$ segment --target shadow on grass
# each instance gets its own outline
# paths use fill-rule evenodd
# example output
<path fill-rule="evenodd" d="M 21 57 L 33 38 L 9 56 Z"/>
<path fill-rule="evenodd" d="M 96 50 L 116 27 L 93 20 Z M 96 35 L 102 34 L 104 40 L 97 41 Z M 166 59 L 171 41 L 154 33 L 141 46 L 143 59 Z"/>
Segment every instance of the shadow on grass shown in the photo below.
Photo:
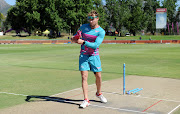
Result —
<path fill-rule="evenodd" d="M 66 36 L 65 35 L 57 36 L 49 36 L 43 35 L 39 35 L 39 37 L 43 37 L 43 36 L 48 38 L 49 39 L 59 39 L 57 38 L 62 39 Z M 12 35 L 12 37 L 25 37 L 36 36 L 34 35 L 23 35 L 19 34 L 17 35 Z"/>
<path fill-rule="evenodd" d="M 63 103 L 76 105 L 80 106 L 80 105 L 83 100 L 77 100 L 65 98 L 56 97 L 44 96 L 32 95 L 31 95 L 27 96 L 28 97 L 24 100 L 28 102 L 33 102 L 35 101 L 30 101 L 31 98 L 35 98 L 42 99 L 47 101 L 51 101 Z M 100 104 L 100 101 L 92 100 L 89 101 L 92 102 L 99 102 Z"/>
<path fill-rule="evenodd" d="M 30 35 L 12 35 L 12 37 L 28 37 Z"/>

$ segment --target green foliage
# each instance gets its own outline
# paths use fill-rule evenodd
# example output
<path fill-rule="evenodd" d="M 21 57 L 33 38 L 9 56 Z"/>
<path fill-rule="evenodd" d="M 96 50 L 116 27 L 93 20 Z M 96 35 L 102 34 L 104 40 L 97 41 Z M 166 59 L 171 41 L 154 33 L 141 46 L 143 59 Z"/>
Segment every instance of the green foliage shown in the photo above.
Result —
<path fill-rule="evenodd" d="M 35 0 L 30 0 L 32 1 L 26 0 L 17 0 L 16 5 L 15 7 L 11 7 L 8 12 L 7 20 L 8 22 L 12 27 L 12 28 L 17 30 L 23 28 L 25 28 L 30 31 L 34 29 L 35 28 L 37 23 L 40 22 L 40 17 L 39 19 L 40 15 L 38 11 L 37 13 L 37 1 Z"/>
<path fill-rule="evenodd" d="M 0 11 L 0 24 L 1 22 L 4 18 L 4 16 Z"/>
<path fill-rule="evenodd" d="M 104 10 L 105 8 L 105 6 L 103 5 L 101 0 L 93 0 L 93 2 L 95 9 L 99 14 L 99 19 L 100 17 L 98 24 L 99 22 L 99 24 L 103 29 L 107 30 L 108 23 L 107 18 L 106 10 Z"/>
<path fill-rule="evenodd" d="M 160 7 L 159 5 L 159 1 L 155 0 L 146 0 L 144 8 L 144 12 L 146 13 L 144 19 L 145 23 L 146 21 L 147 30 L 145 31 L 150 32 L 154 35 L 156 30 L 156 9 Z"/>
<path fill-rule="evenodd" d="M 178 12 L 176 16 L 177 22 L 180 22 L 180 17 L 179 19 L 180 15 L 180 6 L 178 9 Z"/>
<path fill-rule="evenodd" d="M 17 0 L 16 5 L 16 6 L 11 8 L 8 12 L 8 17 L 7 19 L 10 24 L 12 27 L 12 28 L 17 30 L 18 29 L 25 28 L 29 30 L 30 31 L 37 29 L 43 31 L 47 29 L 50 29 L 54 31 L 59 31 L 64 28 L 63 24 L 64 25 L 63 19 L 59 17 L 58 11 L 56 10 L 55 3 L 56 0 L 43 0 L 45 1 L 37 0 L 30 0 L 32 1 L 26 0 Z"/>
<path fill-rule="evenodd" d="M 179 16 L 178 18 L 179 13 L 175 14 L 177 13 L 175 13 L 177 5 L 176 2 L 177 4 L 177 0 L 165 0 L 161 3 L 163 4 L 163 8 L 167 8 L 167 22 L 169 23 L 170 27 L 171 28 L 172 28 L 171 24 L 172 25 L 173 22 L 174 24 L 175 29 L 176 27 L 176 22 L 180 21 L 179 20 Z M 173 31 L 170 30 L 172 34 L 174 34 Z M 168 32 L 168 29 L 167 30 Z"/>
<path fill-rule="evenodd" d="M 126 33 L 130 33 L 129 32 L 128 30 L 121 30 L 120 33 L 121 33 L 121 37 L 125 37 Z"/>
<path fill-rule="evenodd" d="M 20 29 L 21 27 L 18 26 L 22 26 L 22 25 L 24 22 L 23 18 L 24 20 L 23 16 L 22 18 L 17 18 L 20 16 L 17 16 L 21 14 L 20 10 L 19 12 L 17 7 L 11 7 L 8 12 L 7 17 L 7 21 L 12 27 L 12 28 L 16 29 Z"/>
<path fill-rule="evenodd" d="M 42 4 L 44 5 L 40 5 L 38 8 L 38 12 L 40 12 L 40 20 L 41 20 L 39 24 L 36 28 L 39 26 L 40 30 L 43 31 L 47 29 L 48 28 L 54 31 L 58 31 L 57 32 L 61 30 L 61 28 L 62 30 L 64 26 L 62 25 L 64 24 L 63 19 L 59 17 L 58 11 L 56 10 L 55 1 L 57 0 L 46 0 L 44 1 L 38 1 L 38 4 Z"/>
<path fill-rule="evenodd" d="M 176 20 L 175 13 L 177 5 L 176 4 L 177 0 L 165 0 L 161 3 L 163 4 L 163 8 L 167 8 L 167 14 L 168 20 L 167 21 L 171 23 L 174 22 L 178 21 Z"/>
<path fill-rule="evenodd" d="M 98 24 L 107 31 L 111 24 L 117 31 L 121 31 L 121 27 L 122 28 L 126 29 L 135 35 L 138 31 L 145 30 L 154 34 L 155 30 L 155 22 L 156 18 L 155 14 L 156 8 L 160 7 L 159 1 L 155 0 L 106 0 L 106 5 L 103 5 L 102 0 L 42 0 L 17 0 L 16 6 L 12 7 L 8 12 L 7 20 L 6 22 L 10 24 L 14 29 L 18 29 L 25 28 L 30 31 L 34 30 L 38 30 L 43 31 L 50 28 L 53 32 L 57 32 L 63 29 L 67 31 L 71 30 L 71 33 L 75 33 L 82 24 L 87 23 L 87 13 L 93 9 L 98 10 L 100 19 Z M 168 22 L 170 23 L 179 21 L 179 12 L 176 16 L 174 13 L 177 6 L 177 0 L 164 0 L 162 4 L 164 8 L 167 8 L 168 16 Z"/>
<path fill-rule="evenodd" d="M 119 14 L 118 16 L 120 10 L 119 9 L 120 4 L 119 3 L 117 0 L 106 0 L 107 16 L 108 14 L 107 21 L 108 19 L 108 24 L 113 26 L 114 28 L 118 29 L 118 25 L 122 23 L 118 23 L 119 18 Z"/>
<path fill-rule="evenodd" d="M 119 27 L 125 26 L 126 25 L 128 21 L 127 21 L 132 15 L 130 11 L 129 7 L 127 7 L 129 3 L 125 0 L 121 0 L 120 5 L 121 6 L 119 10 L 120 11 L 119 16 L 119 24 L 120 22 Z"/>
<path fill-rule="evenodd" d="M 107 18 L 109 25 L 113 25 L 113 27 L 115 27 L 117 31 L 121 31 L 122 26 L 123 27 L 129 30 L 134 35 L 136 35 L 137 32 L 143 30 L 143 29 L 147 31 L 147 32 L 151 32 L 154 36 L 154 34 L 156 30 L 155 21 L 156 23 L 156 8 L 160 8 L 160 4 L 159 1 L 155 0 L 127 0 L 106 0 L 107 16 L 108 14 Z M 175 15 L 175 9 L 177 5 L 174 3 L 177 3 L 177 0 L 165 0 L 163 3 L 163 7 L 168 8 L 168 14 L 170 18 L 169 19 L 171 23 L 174 22 L 178 22 L 179 18 L 178 17 L 179 14 Z M 172 3 L 172 8 L 171 6 Z"/>
<path fill-rule="evenodd" d="M 108 17 L 107 20 L 108 18 L 109 25 L 113 24 L 113 27 L 115 27 L 117 31 L 121 31 L 121 28 L 124 27 L 129 30 L 129 31 L 135 35 L 136 33 L 136 31 L 138 31 L 144 28 L 145 28 L 146 21 L 144 21 L 146 16 L 145 15 L 142 8 L 142 0 L 138 0 L 134 1 L 130 0 L 131 1 L 123 0 L 106 0 L 106 5 Z"/>
<path fill-rule="evenodd" d="M 59 15 L 66 23 L 65 29 L 66 28 L 68 31 L 69 29 L 73 32 L 71 33 L 75 33 L 80 26 L 81 25 L 85 23 L 87 23 L 87 13 L 91 10 L 93 9 L 93 5 L 92 0 L 76 0 L 78 1 L 74 0 L 57 0 L 56 3 L 57 10 Z"/>
<path fill-rule="evenodd" d="M 144 21 L 144 16 L 145 18 L 144 14 L 145 15 L 143 11 L 142 4 L 142 0 L 137 0 L 133 2 L 131 1 L 129 1 L 129 6 L 131 14 L 131 16 L 130 16 L 127 24 L 126 27 L 130 32 L 131 34 L 132 32 L 135 37 L 136 33 L 136 32 L 142 30 L 144 27 L 145 22 Z"/>

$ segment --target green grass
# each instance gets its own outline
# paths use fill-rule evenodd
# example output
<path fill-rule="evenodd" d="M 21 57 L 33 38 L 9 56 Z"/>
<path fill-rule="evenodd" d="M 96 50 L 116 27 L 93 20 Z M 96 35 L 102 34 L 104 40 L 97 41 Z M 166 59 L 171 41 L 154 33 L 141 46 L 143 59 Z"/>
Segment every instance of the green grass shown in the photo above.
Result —
<path fill-rule="evenodd" d="M 51 95 L 76 88 L 81 87 L 81 79 L 80 74 L 78 70 L 78 58 L 80 50 L 80 45 L 75 44 L 57 45 L 53 44 L 49 45 L 33 44 L 31 45 L 0 45 L 0 60 L 1 58 L 0 67 L 0 81 L 1 79 L 0 88 L 0 92 L 5 92 L 21 94 L 30 95 Z M 102 73 L 104 81 L 119 78 L 122 76 L 123 70 L 122 65 L 126 62 L 126 75 L 130 75 L 151 76 L 171 78 L 180 79 L 180 72 L 179 68 L 180 64 L 180 54 L 179 52 L 180 48 L 180 44 L 115 44 L 102 44 L 100 47 L 100 55 L 102 63 L 103 73 Z M 20 104 L 25 103 L 23 96 L 19 96 L 0 94 L 0 109 Z M 88 82 L 89 84 L 93 84 L 95 79 L 93 73 L 90 72 Z"/>
<path fill-rule="evenodd" d="M 179 108 L 175 110 L 174 114 L 180 114 L 180 108 Z"/>
<path fill-rule="evenodd" d="M 146 35 L 146 36 L 129 36 L 125 37 L 109 36 L 105 36 L 105 40 L 114 40 L 116 37 L 116 40 L 139 40 L 140 37 L 143 39 L 141 40 L 149 40 L 150 36 L 152 40 L 180 40 L 180 35 L 169 35 L 165 36 L 161 35 L 156 35 L 152 36 L 154 35 L 149 36 L 151 35 Z M 36 39 L 44 40 L 42 39 L 47 40 L 50 38 L 43 36 L 35 36 L 31 35 L 33 36 L 22 37 L 10 35 L 6 35 L 4 36 L 0 36 L 0 40 L 30 40 L 28 39 L 33 40 L 38 40 Z M 56 40 L 68 40 L 68 37 L 71 38 L 71 36 L 67 34 L 62 34 L 62 37 L 57 37 Z"/>
<path fill-rule="evenodd" d="M 30 35 L 32 36 L 23 35 L 20 37 L 21 36 L 17 36 L 14 34 L 10 34 L 12 35 L 8 35 L 0 36 L 0 40 L 54 40 L 52 39 L 57 40 L 68 40 L 68 37 L 71 38 L 71 36 L 67 34 L 62 34 L 62 36 L 60 37 L 54 38 L 50 38 L 46 36 L 38 36 Z"/>
<path fill-rule="evenodd" d="M 180 35 L 165 35 L 167 36 L 161 35 L 144 35 L 146 36 L 128 36 L 124 37 L 110 36 L 106 36 L 105 39 L 108 40 L 114 40 L 116 37 L 116 40 L 140 40 L 139 38 L 141 37 L 142 39 L 141 40 L 149 40 L 151 37 L 151 40 L 180 40 Z"/>
<path fill-rule="evenodd" d="M 47 41 L 48 37 L 42 36 L 27 36 L 21 37 L 13 35 L 6 35 L 4 36 L 0 36 L 0 40 L 23 40 L 32 39 L 30 40 L 37 39 L 46 39 Z"/>
<path fill-rule="evenodd" d="M 102 60 L 104 60 L 103 64 L 105 64 L 104 72 L 111 72 L 122 73 L 121 70 L 122 72 L 121 68 L 119 71 L 118 68 L 124 63 L 126 63 L 127 70 L 127 74 L 132 75 L 137 75 L 156 76 L 161 77 L 180 78 L 180 70 L 179 72 L 178 68 L 180 65 L 180 61 L 179 59 L 180 53 L 178 53 L 179 48 L 180 50 L 180 45 L 168 45 L 162 44 L 164 45 L 149 44 L 151 45 L 111 45 L 112 47 L 106 45 L 104 46 L 108 46 L 101 54 L 102 55 Z"/>

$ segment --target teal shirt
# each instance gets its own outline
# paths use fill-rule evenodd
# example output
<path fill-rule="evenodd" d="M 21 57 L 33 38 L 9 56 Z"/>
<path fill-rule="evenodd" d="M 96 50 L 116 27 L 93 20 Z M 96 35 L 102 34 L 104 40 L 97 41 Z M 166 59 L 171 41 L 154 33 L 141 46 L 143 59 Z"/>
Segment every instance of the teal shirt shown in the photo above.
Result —
<path fill-rule="evenodd" d="M 92 29 L 91 30 L 90 24 L 83 24 L 80 28 L 80 29 L 82 33 L 82 39 L 85 40 L 85 45 L 82 44 L 81 47 L 81 52 L 79 53 L 86 55 L 99 55 L 99 47 L 101 43 L 102 43 L 105 36 L 105 32 L 104 29 L 103 29 L 99 26 L 98 28 Z"/>

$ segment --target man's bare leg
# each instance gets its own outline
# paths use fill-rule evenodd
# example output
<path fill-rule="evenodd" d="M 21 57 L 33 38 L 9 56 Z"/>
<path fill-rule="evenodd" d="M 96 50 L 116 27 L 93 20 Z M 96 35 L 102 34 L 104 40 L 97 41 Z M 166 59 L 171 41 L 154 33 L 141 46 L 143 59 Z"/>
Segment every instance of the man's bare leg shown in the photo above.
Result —
<path fill-rule="evenodd" d="M 96 95 L 100 100 L 102 103 L 106 103 L 107 101 L 107 99 L 102 95 L 101 90 L 102 79 L 101 76 L 101 72 L 97 72 L 95 73 L 96 81 L 97 91 Z"/>
<path fill-rule="evenodd" d="M 101 92 L 101 85 L 102 81 L 101 76 L 101 72 L 96 72 L 95 74 L 96 80 L 97 92 L 97 94 L 100 94 Z"/>
<path fill-rule="evenodd" d="M 83 98 L 88 100 L 88 81 L 87 83 L 88 75 L 88 71 L 81 71 L 82 81 L 82 87 L 84 96 L 85 97 Z"/>

